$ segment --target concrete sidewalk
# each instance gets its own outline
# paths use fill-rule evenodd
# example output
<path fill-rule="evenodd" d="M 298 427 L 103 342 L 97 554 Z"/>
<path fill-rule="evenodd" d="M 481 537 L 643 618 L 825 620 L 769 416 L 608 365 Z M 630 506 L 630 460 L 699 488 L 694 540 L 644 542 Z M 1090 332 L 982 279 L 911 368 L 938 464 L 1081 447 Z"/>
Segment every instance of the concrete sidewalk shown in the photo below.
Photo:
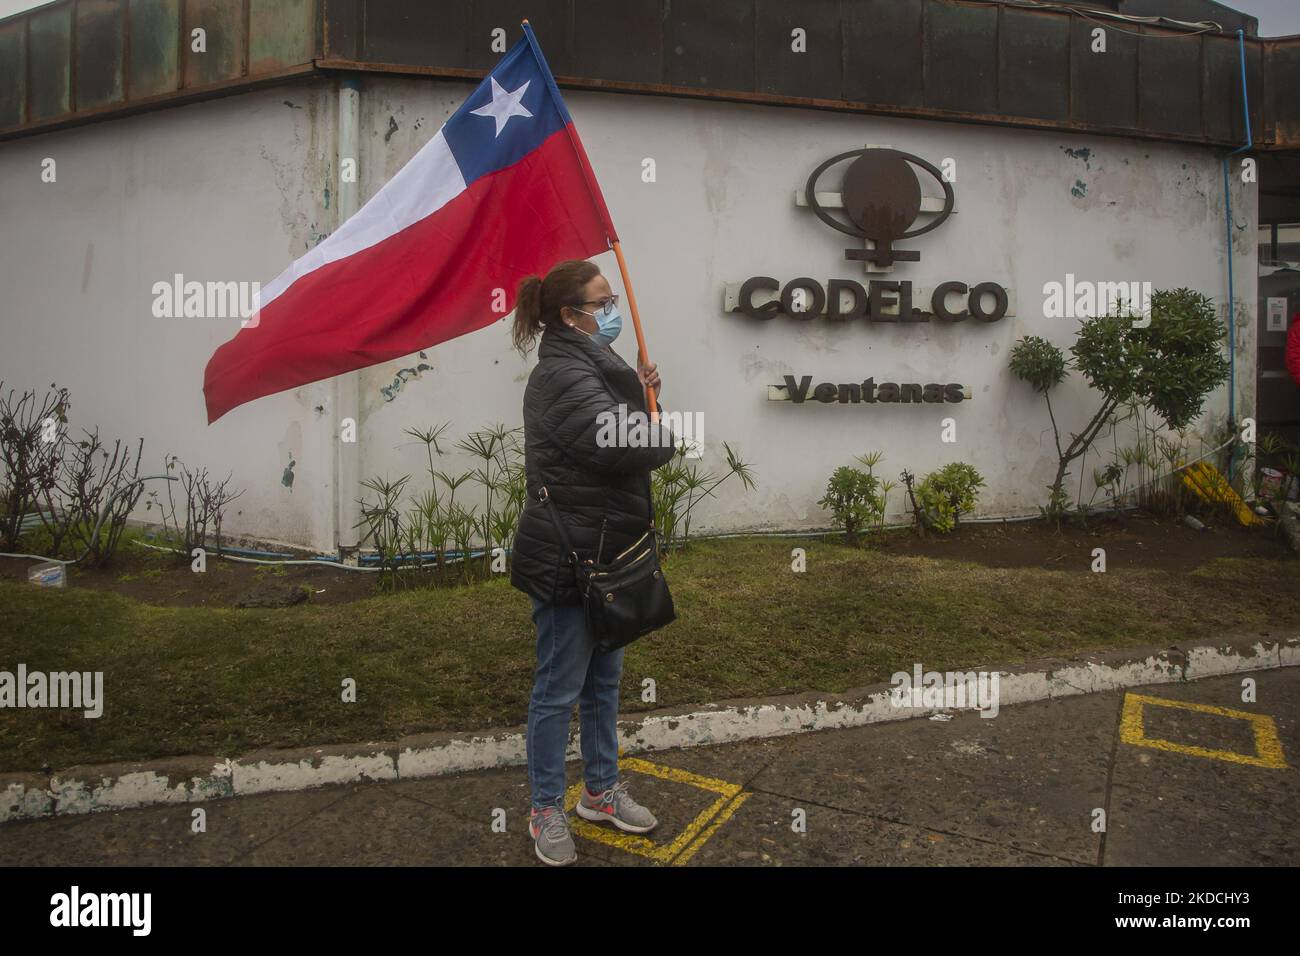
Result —
<path fill-rule="evenodd" d="M 623 758 L 623 769 L 635 796 L 659 816 L 660 827 L 646 839 L 575 821 L 580 865 L 1294 865 L 1300 863 L 1297 756 L 1300 752 L 1300 668 L 1281 669 L 1005 707 L 991 721 L 966 712 L 947 720 L 921 719 Z M 527 771 L 517 767 L 428 779 L 354 785 L 8 823 L 0 827 L 0 863 L 12 865 L 537 865 L 526 831 Z M 1241 703 L 1242 679 L 1257 682 L 1257 703 Z M 207 832 L 191 833 L 195 807 L 205 810 Z M 1098 809 L 1106 812 L 1106 833 L 1093 832 Z M 569 764 L 569 780 L 578 785 L 579 765 Z"/>

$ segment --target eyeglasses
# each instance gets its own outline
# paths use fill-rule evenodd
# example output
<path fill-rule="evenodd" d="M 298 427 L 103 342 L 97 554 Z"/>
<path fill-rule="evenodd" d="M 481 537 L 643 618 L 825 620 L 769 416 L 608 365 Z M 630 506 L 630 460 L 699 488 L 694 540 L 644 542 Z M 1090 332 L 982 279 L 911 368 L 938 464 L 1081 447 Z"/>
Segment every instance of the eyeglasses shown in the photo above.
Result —
<path fill-rule="evenodd" d="M 590 304 L 596 304 L 600 306 L 603 314 L 608 315 L 612 312 L 613 308 L 617 306 L 619 298 L 619 294 L 612 294 L 610 297 L 599 300 L 591 300 L 580 303 L 581 305 Z"/>

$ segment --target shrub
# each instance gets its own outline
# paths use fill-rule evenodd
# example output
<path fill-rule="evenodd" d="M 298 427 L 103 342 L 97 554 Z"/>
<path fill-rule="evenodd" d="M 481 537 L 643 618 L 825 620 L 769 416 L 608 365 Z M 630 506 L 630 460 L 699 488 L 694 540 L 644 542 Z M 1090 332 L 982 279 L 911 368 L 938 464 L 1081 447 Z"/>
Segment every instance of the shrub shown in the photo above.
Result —
<path fill-rule="evenodd" d="M 973 466 L 963 463 L 950 463 L 924 477 L 915 490 L 913 497 L 913 509 L 918 525 L 942 533 L 950 532 L 955 528 L 961 516 L 974 510 L 978 489 L 985 485 L 985 481 Z M 912 488 L 911 475 L 904 473 L 910 492 Z"/>
<path fill-rule="evenodd" d="M 83 430 L 83 438 L 74 441 L 66 434 L 71 403 L 68 390 L 52 384 L 41 400 L 34 391 L 0 393 L 0 551 L 26 551 L 102 565 L 113 555 L 124 531 L 126 519 L 144 491 L 139 472 L 143 440 L 133 450 L 120 440 L 101 440 L 99 429 Z"/>
<path fill-rule="evenodd" d="M 69 403 L 67 390 L 51 384 L 51 391 L 38 401 L 35 391 L 26 391 L 16 396 L 13 390 L 0 395 L 0 465 L 2 469 L 0 492 L 4 505 L 0 520 L 0 550 L 15 551 L 24 531 L 24 520 L 35 513 L 46 496 L 56 485 L 60 469 L 63 431 L 66 424 Z"/>
<path fill-rule="evenodd" d="M 392 481 L 376 476 L 362 485 L 376 497 L 361 499 L 362 544 L 369 543 L 380 558 L 383 585 L 395 588 L 410 581 L 407 572 L 431 567 L 441 573 L 442 583 L 451 583 L 450 565 L 459 563 L 459 580 L 468 581 L 498 571 L 494 550 L 511 548 L 527 496 L 522 428 L 494 424 L 453 443 L 444 437 L 451 423 L 405 431 L 425 447 L 428 481 L 423 490 L 407 495 L 408 474 Z M 686 463 L 686 448 L 679 446 L 671 460 L 652 474 L 652 490 L 661 545 L 666 548 L 688 542 L 692 509 L 734 475 L 746 489 L 755 487 L 750 467 L 724 442 L 725 470 L 704 472 L 696 462 Z M 453 450 L 470 457 L 476 465 L 465 472 L 439 466 L 439 459 Z M 483 548 L 482 560 L 470 561 L 470 551 Z"/>
<path fill-rule="evenodd" d="M 165 498 L 156 491 L 149 491 L 145 509 L 151 511 L 157 507 L 164 538 L 188 560 L 196 548 L 208 549 L 209 528 L 213 532 L 216 553 L 221 554 L 222 530 L 227 507 L 244 492 L 230 489 L 231 474 L 219 481 L 204 468 L 191 469 L 175 455 L 165 456 L 166 475 L 176 475 L 175 481 L 167 481 L 164 486 Z M 173 484 L 182 494 L 179 507 Z"/>
<path fill-rule="evenodd" d="M 395 481 L 377 477 L 361 482 L 363 487 L 375 493 L 377 499 L 373 504 L 366 498 L 359 500 L 361 517 L 358 527 L 365 527 L 366 531 L 361 540 L 371 539 L 379 558 L 381 583 L 395 589 L 399 583 L 399 573 L 402 562 L 403 533 L 400 500 L 405 486 L 410 476 L 406 475 Z"/>
<path fill-rule="evenodd" d="M 651 474 L 656 527 L 661 547 L 664 551 L 678 545 L 684 550 L 688 542 L 692 509 L 707 497 L 711 496 L 720 485 L 734 475 L 738 476 L 744 488 L 751 490 L 755 487 L 751 466 L 740 459 L 738 453 L 725 441 L 723 446 L 727 469 L 720 473 L 700 471 L 699 465 L 694 462 L 687 464 L 685 443 L 679 444 L 671 459 Z"/>
<path fill-rule="evenodd" d="M 498 423 L 470 433 L 450 446 L 477 463 L 469 470 L 456 472 L 438 467 L 439 459 L 451 452 L 441 444 L 450 422 L 426 428 L 409 427 L 404 432 L 425 446 L 428 480 L 427 488 L 412 496 L 404 514 L 398 504 L 400 494 L 387 505 L 389 483 L 377 478 L 365 486 L 380 496 L 379 512 L 387 515 L 385 527 L 401 529 L 385 532 L 364 516 L 368 505 L 363 501 L 363 520 L 369 537 L 380 556 L 383 566 L 392 570 L 388 580 L 395 585 L 399 572 L 424 569 L 428 555 L 432 568 L 446 576 L 452 564 L 458 564 L 462 581 L 474 578 L 477 566 L 488 577 L 494 572 L 495 550 L 511 548 L 526 498 L 522 428 L 508 428 Z M 466 507 L 456 496 L 461 487 L 468 487 L 464 495 L 474 494 L 476 502 Z M 472 563 L 469 552 L 476 547 L 482 548 L 481 562 Z M 410 476 L 403 476 L 399 483 L 403 486 Z"/>
<path fill-rule="evenodd" d="M 845 529 L 847 543 L 852 545 L 857 543 L 857 536 L 862 527 L 874 524 L 879 525 L 883 520 L 885 508 L 885 496 L 878 480 L 874 475 L 849 466 L 841 466 L 835 470 L 828 482 L 826 492 L 817 504 L 832 511 L 834 526 Z"/>
<path fill-rule="evenodd" d="M 144 440 L 139 439 L 134 453 L 119 440 L 115 440 L 111 451 L 102 443 L 97 426 L 93 431 L 84 431 L 84 438 L 72 445 L 65 460 L 61 479 L 53 495 L 47 495 L 46 528 L 52 531 L 61 521 L 70 545 L 69 553 L 93 566 L 103 564 L 114 554 L 124 532 L 127 519 L 145 490 L 139 472 Z"/>

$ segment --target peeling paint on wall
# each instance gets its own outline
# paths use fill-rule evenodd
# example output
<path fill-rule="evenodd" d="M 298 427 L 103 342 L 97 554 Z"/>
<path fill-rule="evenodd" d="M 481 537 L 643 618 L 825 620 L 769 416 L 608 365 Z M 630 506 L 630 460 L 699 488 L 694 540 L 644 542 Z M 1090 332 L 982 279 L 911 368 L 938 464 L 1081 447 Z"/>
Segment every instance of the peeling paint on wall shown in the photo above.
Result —
<path fill-rule="evenodd" d="M 282 475 L 281 484 L 286 487 L 292 492 L 294 481 L 294 469 L 296 462 L 291 453 L 289 456 L 289 462 Z"/>
<path fill-rule="evenodd" d="M 304 243 L 304 247 L 308 249 L 318 245 L 327 238 L 331 234 L 328 232 L 319 232 L 316 223 L 312 222 L 309 227 L 308 232 L 308 236 Z M 328 208 L 328 189 L 326 195 Z"/>
<path fill-rule="evenodd" d="M 258 147 L 259 155 L 271 166 L 276 188 L 280 195 L 280 218 L 290 243 L 287 251 L 291 259 L 298 257 L 297 245 L 307 231 L 310 216 L 319 215 L 316 182 L 329 181 L 328 168 L 330 153 L 323 148 L 323 143 L 332 139 L 328 90 L 323 86 L 304 94 L 305 106 L 290 99 L 282 99 L 281 103 L 290 109 L 291 146 L 273 149 L 265 142 Z M 315 234 L 315 225 L 310 228 L 313 234 L 306 248 L 324 238 Z"/>
<path fill-rule="evenodd" d="M 403 368 L 398 371 L 391 385 L 381 387 L 380 391 L 384 398 L 385 402 L 392 402 L 402 389 L 407 379 L 420 377 L 420 373 L 432 370 L 432 366 L 424 362 L 420 362 L 413 368 Z M 428 357 L 426 353 L 420 351 L 419 356 L 422 360 Z"/>
<path fill-rule="evenodd" d="M 1087 169 L 1091 170 L 1090 161 L 1092 154 L 1091 148 L 1086 148 L 1074 149 L 1062 146 L 1061 149 L 1067 156 L 1083 161 Z"/>
<path fill-rule="evenodd" d="M 1074 185 L 1071 189 L 1071 194 L 1078 198 L 1084 198 L 1087 194 L 1087 184 L 1081 180 L 1077 179 Z"/>

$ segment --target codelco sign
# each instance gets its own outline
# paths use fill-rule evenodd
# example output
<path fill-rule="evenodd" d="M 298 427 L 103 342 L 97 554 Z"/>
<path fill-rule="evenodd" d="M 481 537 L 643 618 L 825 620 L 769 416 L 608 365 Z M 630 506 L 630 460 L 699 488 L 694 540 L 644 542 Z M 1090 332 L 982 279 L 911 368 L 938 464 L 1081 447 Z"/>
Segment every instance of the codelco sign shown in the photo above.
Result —
<path fill-rule="evenodd" d="M 863 241 L 863 246 L 845 249 L 845 260 L 864 262 L 867 272 L 889 272 L 896 263 L 920 261 L 919 250 L 896 248 L 896 243 L 923 235 L 937 228 L 953 213 L 954 189 L 937 167 L 916 156 L 885 147 L 868 147 L 835 155 L 814 169 L 799 200 L 830 228 Z M 998 321 L 1012 312 L 1010 292 L 997 282 L 944 281 L 932 287 L 915 287 L 909 280 L 871 279 L 865 284 L 849 279 L 829 279 L 825 284 L 805 276 L 782 283 L 772 276 L 755 276 L 727 292 L 726 308 L 760 320 L 785 315 L 805 320 L 824 313 L 830 320 L 864 319 L 871 322 Z M 839 192 L 818 192 L 816 186 L 829 168 L 850 158 Z M 924 198 L 914 165 L 931 175 L 944 191 L 943 200 Z M 926 225 L 911 228 L 922 212 L 934 215 Z M 829 209 L 843 209 L 847 222 L 830 215 Z"/>
<path fill-rule="evenodd" d="M 873 322 L 927 322 L 935 320 L 955 322 L 970 319 L 986 322 L 998 321 L 1007 315 L 1010 303 L 1006 289 L 996 283 L 986 282 L 971 286 L 959 281 L 944 282 L 932 290 L 916 290 L 910 281 L 870 280 L 866 286 L 849 279 L 831 279 L 823 286 L 813 278 L 802 277 L 790 280 L 783 286 L 774 277 L 757 276 L 749 279 L 739 287 L 738 310 L 755 319 L 770 319 L 779 314 L 805 319 L 825 313 L 832 320 L 864 319 Z M 763 290 L 779 290 L 779 295 L 760 305 L 754 302 L 755 293 Z M 928 310 L 916 305 L 917 300 L 926 303 Z M 845 309 L 844 293 L 852 303 Z"/>

